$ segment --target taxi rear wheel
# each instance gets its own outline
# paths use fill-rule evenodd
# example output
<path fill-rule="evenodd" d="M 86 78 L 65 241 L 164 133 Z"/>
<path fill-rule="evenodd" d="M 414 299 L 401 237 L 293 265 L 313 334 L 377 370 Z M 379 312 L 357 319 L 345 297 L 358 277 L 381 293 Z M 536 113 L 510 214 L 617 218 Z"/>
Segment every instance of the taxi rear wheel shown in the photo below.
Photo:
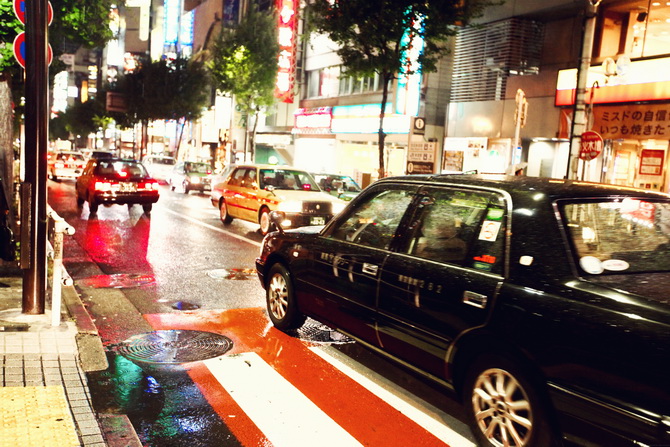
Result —
<path fill-rule="evenodd" d="M 266 287 L 266 293 L 267 309 L 271 320 L 276 328 L 282 330 L 295 329 L 301 327 L 307 318 L 299 311 L 295 297 L 290 273 L 282 264 L 275 264 L 270 270 Z"/>
<path fill-rule="evenodd" d="M 517 362 L 512 361 L 503 356 L 490 354 L 482 356 L 471 366 L 467 375 L 463 395 L 466 412 L 473 433 L 482 447 L 542 447 L 555 445 L 554 431 L 550 423 L 548 408 L 538 392 L 538 386 L 531 381 L 531 374 L 524 371 Z"/>
<path fill-rule="evenodd" d="M 219 208 L 221 221 L 225 224 L 230 224 L 233 220 L 232 216 L 228 213 L 227 205 L 225 201 L 226 200 L 221 200 Z"/>

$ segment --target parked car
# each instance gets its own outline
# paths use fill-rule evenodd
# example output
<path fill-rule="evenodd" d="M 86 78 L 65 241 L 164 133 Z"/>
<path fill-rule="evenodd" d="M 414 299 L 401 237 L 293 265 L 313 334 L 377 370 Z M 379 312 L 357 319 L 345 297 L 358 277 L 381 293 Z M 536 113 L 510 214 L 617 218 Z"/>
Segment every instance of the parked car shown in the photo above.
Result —
<path fill-rule="evenodd" d="M 241 165 L 235 167 L 223 181 L 215 185 L 211 194 L 212 205 L 219 209 L 222 222 L 229 225 L 234 218 L 259 223 L 261 234 L 265 235 L 273 228 L 268 213 L 278 209 L 285 213 L 284 226 L 296 227 L 314 225 L 324 225 L 345 206 L 344 202 L 320 190 L 314 178 L 307 172 L 286 166 L 266 165 Z"/>
<path fill-rule="evenodd" d="M 358 185 L 354 179 L 349 176 L 338 174 L 333 174 L 321 173 L 319 174 L 313 174 L 320 187 L 322 190 L 343 200 L 349 201 L 361 192 L 362 188 Z"/>
<path fill-rule="evenodd" d="M 264 239 L 256 266 L 261 285 L 266 289 L 268 316 L 277 328 L 285 330 L 301 327 L 307 315 L 347 334 L 461 396 L 473 433 L 481 446 L 543 447 L 563 438 L 584 446 L 670 445 L 670 390 L 667 364 L 670 354 L 670 196 L 662 193 L 567 180 L 496 176 L 418 176 L 385 178 L 368 187 L 322 229 L 289 229 L 270 233 Z M 273 212 L 272 219 L 278 226 L 284 217 Z"/>
<path fill-rule="evenodd" d="M 90 214 L 95 214 L 100 204 L 106 205 L 117 204 L 126 204 L 130 207 L 135 204 L 141 204 L 146 215 L 151 212 L 153 204 L 159 200 L 159 183 L 151 177 L 143 165 L 135 160 L 113 158 L 97 159 L 93 158 L 88 161 L 83 173 L 76 181 L 76 191 L 77 205 L 81 207 L 86 200 L 89 205 Z"/>
<path fill-rule="evenodd" d="M 48 177 L 55 181 L 62 179 L 76 179 L 82 172 L 85 165 L 85 159 L 82 153 L 74 151 L 58 151 L 50 153 L 48 161 Z"/>
<path fill-rule="evenodd" d="M 176 164 L 176 160 L 174 157 L 159 155 L 148 155 L 142 160 L 143 164 L 153 178 L 162 183 L 167 183 L 168 179 Z"/>
<path fill-rule="evenodd" d="M 172 191 L 179 190 L 187 195 L 192 190 L 202 192 L 211 190 L 211 180 L 212 170 L 209 163 L 188 161 L 184 161 L 176 163 L 168 179 L 168 183 Z"/>

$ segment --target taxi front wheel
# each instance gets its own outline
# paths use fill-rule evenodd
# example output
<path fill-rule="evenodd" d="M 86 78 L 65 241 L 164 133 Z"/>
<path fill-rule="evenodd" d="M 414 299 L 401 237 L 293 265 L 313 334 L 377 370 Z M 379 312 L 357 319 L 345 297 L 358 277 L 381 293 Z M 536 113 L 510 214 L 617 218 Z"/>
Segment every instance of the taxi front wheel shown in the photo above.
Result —
<path fill-rule="evenodd" d="M 267 309 L 271 320 L 275 327 L 281 330 L 295 329 L 301 327 L 307 318 L 299 311 L 295 297 L 290 273 L 282 264 L 276 264 L 270 269 L 266 291 Z"/>
<path fill-rule="evenodd" d="M 523 371 L 517 363 L 499 355 L 485 355 L 476 361 L 471 367 L 466 377 L 463 398 L 471 428 L 481 447 L 537 447 L 554 446 L 556 437 L 549 421 L 548 407 L 537 391 L 538 387 L 529 380 L 531 375 Z"/>
<path fill-rule="evenodd" d="M 264 236 L 273 230 L 273 224 L 270 218 L 270 211 L 266 208 L 262 208 L 259 219 L 259 232 Z"/>

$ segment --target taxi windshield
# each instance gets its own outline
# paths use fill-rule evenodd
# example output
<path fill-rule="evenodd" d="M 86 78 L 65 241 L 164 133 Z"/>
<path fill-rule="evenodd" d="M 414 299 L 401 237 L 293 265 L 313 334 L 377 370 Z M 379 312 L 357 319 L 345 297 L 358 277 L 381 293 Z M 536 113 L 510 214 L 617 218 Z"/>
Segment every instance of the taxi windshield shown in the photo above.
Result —
<path fill-rule="evenodd" d="M 579 266 L 585 273 L 594 274 L 644 273 L 649 272 L 670 271 L 670 201 L 653 201 L 642 199 L 627 198 L 625 199 L 593 200 L 574 203 L 566 203 L 561 206 L 561 212 L 573 247 L 576 253 Z"/>
<path fill-rule="evenodd" d="M 270 186 L 275 189 L 286 190 L 320 191 L 314 178 L 308 173 L 304 171 L 285 169 L 264 169 L 260 171 L 261 185 L 261 189 Z"/>

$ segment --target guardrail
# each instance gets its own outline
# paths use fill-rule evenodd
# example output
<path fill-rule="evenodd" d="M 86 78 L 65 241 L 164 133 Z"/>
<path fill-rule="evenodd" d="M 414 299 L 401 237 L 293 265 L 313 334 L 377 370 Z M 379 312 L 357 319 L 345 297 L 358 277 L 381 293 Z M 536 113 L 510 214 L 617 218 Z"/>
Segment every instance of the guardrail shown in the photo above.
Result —
<path fill-rule="evenodd" d="M 74 282 L 63 266 L 63 234 L 72 235 L 75 233 L 75 229 L 71 226 L 47 204 L 47 216 L 53 223 L 49 235 L 47 253 L 47 257 L 52 260 L 52 303 L 51 326 L 59 326 L 61 321 L 62 286 L 71 286 Z"/>

